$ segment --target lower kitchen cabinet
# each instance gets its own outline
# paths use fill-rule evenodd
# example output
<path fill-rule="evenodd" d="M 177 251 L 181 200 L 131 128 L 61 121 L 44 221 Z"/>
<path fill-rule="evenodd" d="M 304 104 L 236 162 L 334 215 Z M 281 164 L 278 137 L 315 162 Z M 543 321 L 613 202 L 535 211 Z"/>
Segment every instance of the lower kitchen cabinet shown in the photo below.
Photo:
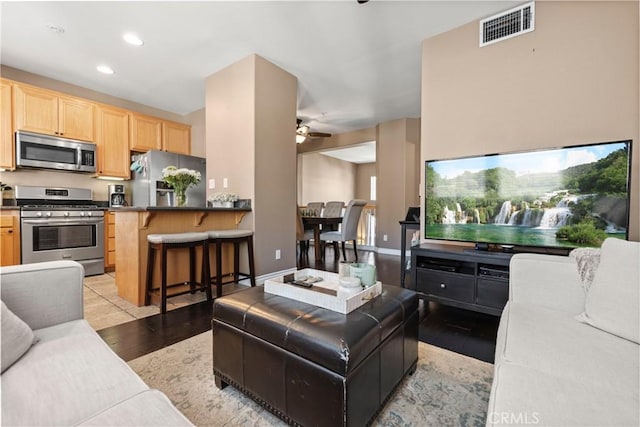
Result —
<path fill-rule="evenodd" d="M 3 210 L 0 215 L 0 266 L 4 266 L 20 264 L 20 225 L 19 210 Z"/>
<path fill-rule="evenodd" d="M 105 219 L 105 271 L 115 271 L 116 257 L 115 230 L 115 212 L 106 212 Z"/>

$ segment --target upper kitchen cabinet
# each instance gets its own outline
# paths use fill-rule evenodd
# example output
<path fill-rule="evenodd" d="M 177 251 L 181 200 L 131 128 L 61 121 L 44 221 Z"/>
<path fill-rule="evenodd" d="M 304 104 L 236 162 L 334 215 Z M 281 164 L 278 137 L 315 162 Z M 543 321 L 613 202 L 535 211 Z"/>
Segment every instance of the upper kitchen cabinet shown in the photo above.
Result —
<path fill-rule="evenodd" d="M 130 179 L 129 158 L 129 115 L 128 111 L 117 108 L 104 105 L 96 105 L 96 131 L 95 140 L 97 147 L 98 168 L 97 175 L 107 177 L 118 177 Z"/>
<path fill-rule="evenodd" d="M 0 79 L 0 168 L 8 170 L 11 170 L 15 168 L 14 144 L 13 139 L 12 116 L 12 110 L 11 106 L 12 96 L 12 89 L 11 82 L 4 79 Z"/>
<path fill-rule="evenodd" d="M 56 92 L 21 84 L 13 84 L 14 115 L 14 130 L 24 130 L 53 135 L 63 136 L 67 138 L 93 142 L 94 134 L 94 103 L 78 98 L 67 96 Z"/>
<path fill-rule="evenodd" d="M 157 118 L 136 113 L 131 113 L 129 130 L 130 134 L 129 143 L 129 147 L 131 151 L 145 152 L 151 150 L 162 150 L 162 120 Z"/>
<path fill-rule="evenodd" d="M 191 137 L 191 126 L 175 122 L 163 121 L 162 134 L 163 132 L 163 150 L 170 152 L 181 154 L 190 155 Z"/>
<path fill-rule="evenodd" d="M 145 152 L 151 150 L 161 150 L 181 154 L 190 154 L 191 134 L 191 126 L 137 113 L 130 113 L 130 133 L 129 146 L 131 151 Z"/>

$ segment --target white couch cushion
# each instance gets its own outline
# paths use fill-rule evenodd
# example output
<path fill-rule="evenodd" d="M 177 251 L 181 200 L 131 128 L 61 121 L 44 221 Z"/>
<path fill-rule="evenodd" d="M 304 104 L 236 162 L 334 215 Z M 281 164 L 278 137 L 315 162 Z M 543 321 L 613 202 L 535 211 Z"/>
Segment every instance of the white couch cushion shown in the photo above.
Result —
<path fill-rule="evenodd" d="M 505 362 L 496 367 L 487 416 L 487 426 L 524 425 L 557 426 L 567 427 L 572 426 L 638 426 L 640 422 L 640 407 L 638 389 L 632 390 L 621 388 L 604 391 L 597 384 L 585 382 L 580 378 L 569 379 L 519 365 Z M 614 362 L 604 363 L 600 369 L 604 371 Z M 538 352 L 539 358 L 543 356 Z"/>
<path fill-rule="evenodd" d="M 601 249 L 600 263 L 594 277 L 593 283 L 587 294 L 585 310 L 579 319 L 595 327 L 634 342 L 640 345 L 640 243 L 625 241 L 613 238 L 608 238 L 603 243 Z"/>
<path fill-rule="evenodd" d="M 42 340 L 34 345 L 19 361 L 2 374 L 2 425 L 72 425 L 82 421 L 148 388 L 123 360 L 116 356 L 96 333 L 86 333 L 86 321 L 76 321 L 43 330 L 41 334 Z M 53 338 L 62 331 L 53 328 L 65 328 L 74 332 L 59 339 Z"/>
<path fill-rule="evenodd" d="M 528 367 L 561 378 L 597 385 L 603 393 L 620 389 L 638 392 L 640 379 L 640 347 L 633 343 L 575 320 L 571 314 L 561 312 L 530 304 L 521 304 L 510 302 L 501 320 L 497 340 L 495 365 L 505 361 Z"/>
<path fill-rule="evenodd" d="M 40 329 L 35 330 L 34 333 L 39 343 L 43 343 L 49 341 L 58 339 L 66 336 L 88 334 L 93 336 L 97 335 L 95 331 L 85 319 L 79 320 L 71 321 Z"/>
<path fill-rule="evenodd" d="M 174 408 L 172 403 L 164 394 L 157 390 L 146 390 L 102 412 L 79 424 L 83 426 L 185 426 L 190 426 L 194 425 L 190 421 Z"/>
<path fill-rule="evenodd" d="M 3 372 L 19 359 L 25 352 L 27 352 L 34 342 L 35 337 L 30 327 L 10 310 L 6 306 L 4 302 L 0 300 L 1 306 L 1 311 L 0 315 L 1 325 L 1 343 L 0 347 L 1 357 L 1 371 Z"/>

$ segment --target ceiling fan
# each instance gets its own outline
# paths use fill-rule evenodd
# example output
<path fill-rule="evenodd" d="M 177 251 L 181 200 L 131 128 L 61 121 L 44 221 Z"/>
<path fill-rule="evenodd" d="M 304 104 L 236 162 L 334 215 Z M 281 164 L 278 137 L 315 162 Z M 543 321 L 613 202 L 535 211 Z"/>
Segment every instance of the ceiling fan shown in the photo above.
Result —
<path fill-rule="evenodd" d="M 307 138 L 324 137 L 330 137 L 333 135 L 329 133 L 318 132 L 314 132 L 310 131 L 309 125 L 303 125 L 302 120 L 298 118 L 297 120 L 296 133 L 296 141 L 298 144 L 304 142 Z"/>

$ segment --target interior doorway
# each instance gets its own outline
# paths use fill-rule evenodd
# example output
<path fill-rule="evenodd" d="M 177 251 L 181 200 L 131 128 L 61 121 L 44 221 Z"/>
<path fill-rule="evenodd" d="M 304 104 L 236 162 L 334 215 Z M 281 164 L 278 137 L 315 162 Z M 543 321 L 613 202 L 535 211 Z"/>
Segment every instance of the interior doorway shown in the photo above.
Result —
<path fill-rule="evenodd" d="M 367 201 L 367 205 L 363 211 L 359 225 L 358 234 L 358 245 L 370 249 L 375 249 L 375 220 L 377 184 L 376 141 L 369 141 L 338 148 L 303 153 L 299 153 L 297 157 L 297 198 L 299 206 L 305 206 L 311 202 L 344 201 L 346 205 L 351 199 L 362 199 Z"/>

